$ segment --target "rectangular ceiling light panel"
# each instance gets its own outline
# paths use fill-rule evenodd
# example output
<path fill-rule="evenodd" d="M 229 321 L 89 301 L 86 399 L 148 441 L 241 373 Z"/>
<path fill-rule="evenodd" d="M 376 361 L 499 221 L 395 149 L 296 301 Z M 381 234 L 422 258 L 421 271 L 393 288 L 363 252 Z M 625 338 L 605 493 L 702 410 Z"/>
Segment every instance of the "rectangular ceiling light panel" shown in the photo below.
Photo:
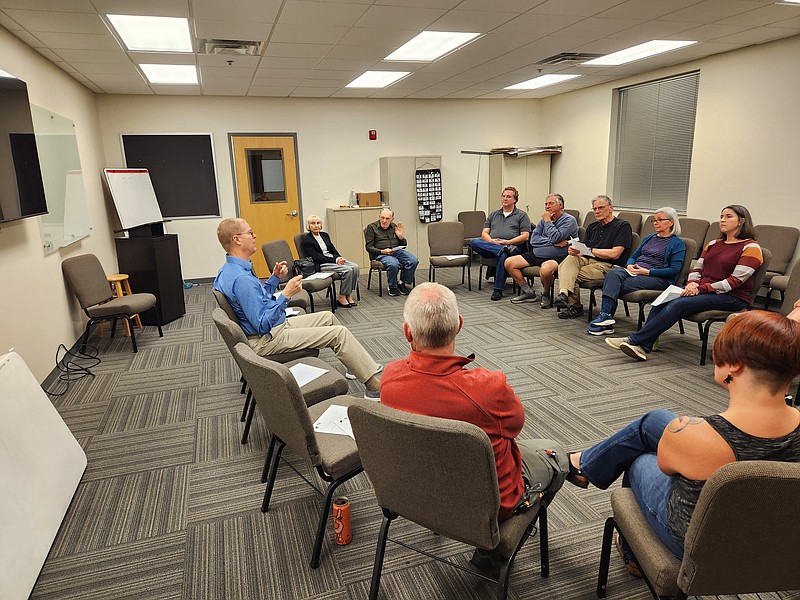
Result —
<path fill-rule="evenodd" d="M 187 18 L 126 15 L 116 15 L 108 14 L 107 18 L 129 51 L 178 52 L 193 52 L 192 42 Z"/>
<path fill-rule="evenodd" d="M 383 59 L 389 61 L 410 61 L 429 62 L 441 57 L 472 41 L 482 34 L 476 33 L 454 32 L 423 31 L 405 44 Z"/>
<path fill-rule="evenodd" d="M 198 83 L 197 71 L 194 65 L 143 64 L 138 65 L 142 70 L 150 83 L 155 84 L 172 84 L 185 85 Z"/>
<path fill-rule="evenodd" d="M 564 82 L 581 76 L 577 74 L 567 75 L 550 74 L 541 76 L 506 87 L 503 89 L 510 90 L 529 90 L 536 89 Z"/>
<path fill-rule="evenodd" d="M 348 88 L 384 88 L 398 81 L 404 77 L 410 74 L 410 72 L 387 71 L 367 71 L 345 86 Z"/>
<path fill-rule="evenodd" d="M 583 63 L 584 66 L 616 66 L 639 60 L 685 47 L 697 43 L 696 41 L 653 40 L 648 42 L 612 53 Z"/>

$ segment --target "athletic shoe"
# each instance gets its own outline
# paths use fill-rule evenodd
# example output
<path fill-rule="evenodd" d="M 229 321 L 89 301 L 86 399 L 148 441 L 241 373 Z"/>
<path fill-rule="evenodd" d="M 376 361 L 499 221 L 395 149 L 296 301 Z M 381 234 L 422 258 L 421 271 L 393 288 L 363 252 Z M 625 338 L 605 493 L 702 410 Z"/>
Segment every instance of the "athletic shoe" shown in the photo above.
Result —
<path fill-rule="evenodd" d="M 352 373 L 350 371 L 346 371 L 345 376 L 347 379 L 352 380 L 356 380 L 356 376 Z M 381 373 L 383 369 L 383 365 L 379 365 L 377 370 L 375 371 L 374 375 L 377 375 Z"/>
<path fill-rule="evenodd" d="M 405 284 L 401 282 L 401 283 L 398 284 L 398 290 L 401 295 L 408 295 L 409 291 Z"/>
<path fill-rule="evenodd" d="M 379 401 L 380 401 L 380 390 L 365 390 L 364 394 L 364 398 L 368 400 Z"/>
<path fill-rule="evenodd" d="M 553 303 L 552 299 L 549 294 L 543 294 L 541 300 L 540 308 L 544 309 L 548 309 L 553 307 Z"/>
<path fill-rule="evenodd" d="M 596 318 L 589 323 L 590 325 L 595 326 L 611 326 L 615 324 L 615 321 L 612 316 L 608 313 L 600 312 Z"/>
<path fill-rule="evenodd" d="M 399 289 L 397 288 L 389 288 L 388 293 L 388 295 L 393 297 L 397 297 L 401 295 Z"/>
<path fill-rule="evenodd" d="M 571 319 L 581 317 L 584 315 L 584 311 L 582 307 L 574 306 L 568 306 L 557 314 L 560 319 Z"/>
<path fill-rule="evenodd" d="M 628 339 L 627 336 L 623 338 L 606 338 L 605 341 L 606 344 L 611 347 L 618 350 L 621 348 L 621 343 L 627 343 Z"/>
<path fill-rule="evenodd" d="M 613 325 L 608 325 L 604 326 L 601 325 L 597 326 L 593 326 L 586 329 L 587 333 L 597 336 L 610 335 L 614 333 Z"/>
<path fill-rule="evenodd" d="M 647 354 L 645 350 L 640 346 L 631 344 L 626 341 L 621 344 L 619 349 L 624 353 L 629 356 L 638 360 L 643 361 L 647 361 Z"/>
<path fill-rule="evenodd" d="M 520 295 L 511 299 L 510 302 L 516 304 L 527 302 L 534 302 L 537 300 L 537 296 L 535 292 L 528 293 L 522 292 Z"/>
<path fill-rule="evenodd" d="M 568 304 L 568 298 L 566 294 L 561 291 L 554 299 L 553 303 L 556 308 L 567 308 Z"/>
<path fill-rule="evenodd" d="M 503 294 L 502 290 L 495 289 L 493 291 L 490 299 L 493 301 L 498 301 L 502 299 L 503 298 Z"/>

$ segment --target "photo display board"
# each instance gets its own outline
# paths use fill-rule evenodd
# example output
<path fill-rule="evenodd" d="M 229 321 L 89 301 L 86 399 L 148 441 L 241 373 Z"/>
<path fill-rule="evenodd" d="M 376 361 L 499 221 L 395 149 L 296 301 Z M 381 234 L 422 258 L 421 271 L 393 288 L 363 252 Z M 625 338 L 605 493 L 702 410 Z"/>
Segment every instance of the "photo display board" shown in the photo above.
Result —
<path fill-rule="evenodd" d="M 418 207 L 418 211 L 420 222 L 425 223 L 436 222 L 442 220 L 442 190 L 441 169 L 432 169 L 416 170 L 416 188 Z"/>

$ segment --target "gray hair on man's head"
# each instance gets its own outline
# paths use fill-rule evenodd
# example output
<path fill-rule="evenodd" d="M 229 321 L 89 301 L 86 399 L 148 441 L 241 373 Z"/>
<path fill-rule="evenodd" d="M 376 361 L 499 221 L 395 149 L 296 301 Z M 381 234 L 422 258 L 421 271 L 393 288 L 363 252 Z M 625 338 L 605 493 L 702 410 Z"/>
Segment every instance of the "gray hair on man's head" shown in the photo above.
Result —
<path fill-rule="evenodd" d="M 440 348 L 453 342 L 459 330 L 459 313 L 456 298 L 452 290 L 437 283 L 427 282 L 418 285 L 411 291 L 405 302 L 403 314 L 406 323 L 417 346 L 421 348 Z"/>
<path fill-rule="evenodd" d="M 560 205 L 562 209 L 564 208 L 565 204 L 564 199 L 562 195 L 558 193 L 550 193 L 546 198 L 546 199 L 552 197 L 556 199 Z"/>
<path fill-rule="evenodd" d="M 595 201 L 600 200 L 605 200 L 610 206 L 614 206 L 610 198 L 606 195 L 601 194 L 594 197 L 591 202 L 592 206 L 594 206 Z"/>
<path fill-rule="evenodd" d="M 680 236 L 681 232 L 681 228 L 677 212 L 674 208 L 670 207 L 663 207 L 654 212 L 654 214 L 662 213 L 673 222 L 671 233 L 676 236 Z"/>

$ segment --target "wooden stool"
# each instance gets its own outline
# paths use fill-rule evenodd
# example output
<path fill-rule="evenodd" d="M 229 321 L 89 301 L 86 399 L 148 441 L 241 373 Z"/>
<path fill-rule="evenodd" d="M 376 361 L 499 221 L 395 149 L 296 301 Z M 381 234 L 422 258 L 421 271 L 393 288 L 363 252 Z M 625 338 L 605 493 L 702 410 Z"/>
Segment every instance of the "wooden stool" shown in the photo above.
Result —
<path fill-rule="evenodd" d="M 111 287 L 113 297 L 121 297 L 127 295 L 132 295 L 129 280 L 129 276 L 126 274 L 114 274 L 106 276 Z M 139 314 L 136 314 L 131 316 L 135 321 L 139 329 L 143 329 Z M 128 320 L 125 320 L 126 333 L 129 338 L 131 333 Z M 103 328 L 104 322 L 100 322 L 100 335 L 103 336 Z"/>

